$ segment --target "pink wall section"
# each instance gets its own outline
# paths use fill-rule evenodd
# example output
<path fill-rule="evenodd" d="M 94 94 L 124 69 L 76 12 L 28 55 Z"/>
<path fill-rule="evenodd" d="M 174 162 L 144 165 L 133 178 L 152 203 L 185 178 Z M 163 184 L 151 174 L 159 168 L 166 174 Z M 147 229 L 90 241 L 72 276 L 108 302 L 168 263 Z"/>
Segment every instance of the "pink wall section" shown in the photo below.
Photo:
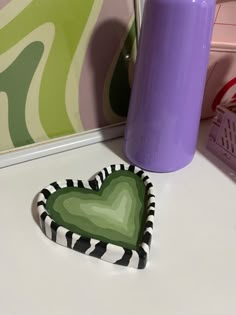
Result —
<path fill-rule="evenodd" d="M 98 19 L 94 28 L 94 32 L 90 40 L 83 65 L 79 86 L 79 104 L 90 104 L 87 106 L 80 106 L 80 113 L 84 128 L 88 130 L 107 125 L 107 122 L 104 116 L 103 101 L 103 96 L 106 77 L 119 48 L 121 41 L 127 33 L 128 24 L 133 14 L 133 10 L 132 1 L 129 2 L 125 1 L 110 0 L 104 2 L 99 15 Z M 109 46 L 109 50 L 105 48 Z"/>
<path fill-rule="evenodd" d="M 1 9 L 11 1 L 12 0 L 0 0 L 0 9 Z"/>

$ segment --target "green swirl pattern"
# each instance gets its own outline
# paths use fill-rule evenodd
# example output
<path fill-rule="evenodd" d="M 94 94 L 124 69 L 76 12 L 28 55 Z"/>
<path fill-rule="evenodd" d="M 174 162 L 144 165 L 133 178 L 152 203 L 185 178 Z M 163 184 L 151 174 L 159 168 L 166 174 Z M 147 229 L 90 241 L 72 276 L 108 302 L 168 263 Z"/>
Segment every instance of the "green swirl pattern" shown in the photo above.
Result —
<path fill-rule="evenodd" d="M 89 107 L 89 104 L 79 104 L 78 98 L 79 90 L 79 83 L 82 79 L 80 69 L 86 54 L 90 53 L 87 49 L 96 25 L 96 21 L 103 12 L 107 0 L 13 0 L 4 5 L 7 1 L 0 0 L 0 48 L 0 132 L 2 136 L 0 143 L 0 151 L 7 150 L 55 138 L 82 132 L 85 130 L 85 122 L 81 120 L 80 112 L 81 108 Z M 130 89 L 128 77 L 128 65 L 124 55 L 132 49 L 135 39 L 134 22 L 131 29 L 127 31 L 127 39 L 120 51 L 118 60 L 110 60 L 117 65 L 112 76 L 109 92 L 110 98 L 110 110 L 122 118 L 127 112 Z M 130 12 L 130 19 L 132 19 L 133 12 Z"/>

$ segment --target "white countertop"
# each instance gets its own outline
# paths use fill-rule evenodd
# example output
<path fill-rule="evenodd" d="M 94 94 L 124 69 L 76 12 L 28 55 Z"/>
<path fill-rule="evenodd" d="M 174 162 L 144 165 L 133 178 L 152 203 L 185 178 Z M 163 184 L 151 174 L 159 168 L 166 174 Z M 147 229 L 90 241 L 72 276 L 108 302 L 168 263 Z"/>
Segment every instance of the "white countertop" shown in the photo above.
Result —
<path fill-rule="evenodd" d="M 203 123 L 197 152 L 191 165 L 176 173 L 164 174 L 149 173 L 156 190 L 158 207 L 154 228 L 154 233 L 149 264 L 145 270 L 136 270 L 107 263 L 60 246 L 47 239 L 43 234 L 35 221 L 35 195 L 45 186 L 54 180 L 66 178 L 77 178 L 86 179 L 107 165 L 125 162 L 122 151 L 123 139 L 93 145 L 6 168 L 0 170 L 0 198 L 1 202 L 0 241 L 0 315 L 55 315 L 74 314 L 97 315 L 139 315 L 143 314 L 156 315 L 236 315 L 236 177 L 233 172 L 204 149 L 204 138 L 208 125 Z"/>

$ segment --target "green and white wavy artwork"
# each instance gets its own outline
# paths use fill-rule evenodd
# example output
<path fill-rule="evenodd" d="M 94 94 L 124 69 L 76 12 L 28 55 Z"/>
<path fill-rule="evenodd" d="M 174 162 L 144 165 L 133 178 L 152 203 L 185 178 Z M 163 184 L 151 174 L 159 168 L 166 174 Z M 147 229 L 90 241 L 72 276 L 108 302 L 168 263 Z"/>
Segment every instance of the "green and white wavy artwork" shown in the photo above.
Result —
<path fill-rule="evenodd" d="M 133 0 L 38 0 L 0 0 L 0 151 L 5 151 L 32 144 L 113 124 L 124 120 L 127 114 L 130 91 L 130 83 L 132 79 L 133 60 L 135 55 L 135 29 Z"/>

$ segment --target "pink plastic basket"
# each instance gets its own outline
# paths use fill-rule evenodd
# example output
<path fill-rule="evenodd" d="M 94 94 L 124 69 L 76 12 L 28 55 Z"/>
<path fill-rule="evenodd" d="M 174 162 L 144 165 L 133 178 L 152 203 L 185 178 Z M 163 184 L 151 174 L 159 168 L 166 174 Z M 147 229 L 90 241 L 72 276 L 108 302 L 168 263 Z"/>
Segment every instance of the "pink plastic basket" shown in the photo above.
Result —
<path fill-rule="evenodd" d="M 220 104 L 217 108 L 217 113 L 212 123 L 207 146 L 209 150 L 215 154 L 228 165 L 236 171 L 236 103 L 234 102 L 225 107 Z"/>

